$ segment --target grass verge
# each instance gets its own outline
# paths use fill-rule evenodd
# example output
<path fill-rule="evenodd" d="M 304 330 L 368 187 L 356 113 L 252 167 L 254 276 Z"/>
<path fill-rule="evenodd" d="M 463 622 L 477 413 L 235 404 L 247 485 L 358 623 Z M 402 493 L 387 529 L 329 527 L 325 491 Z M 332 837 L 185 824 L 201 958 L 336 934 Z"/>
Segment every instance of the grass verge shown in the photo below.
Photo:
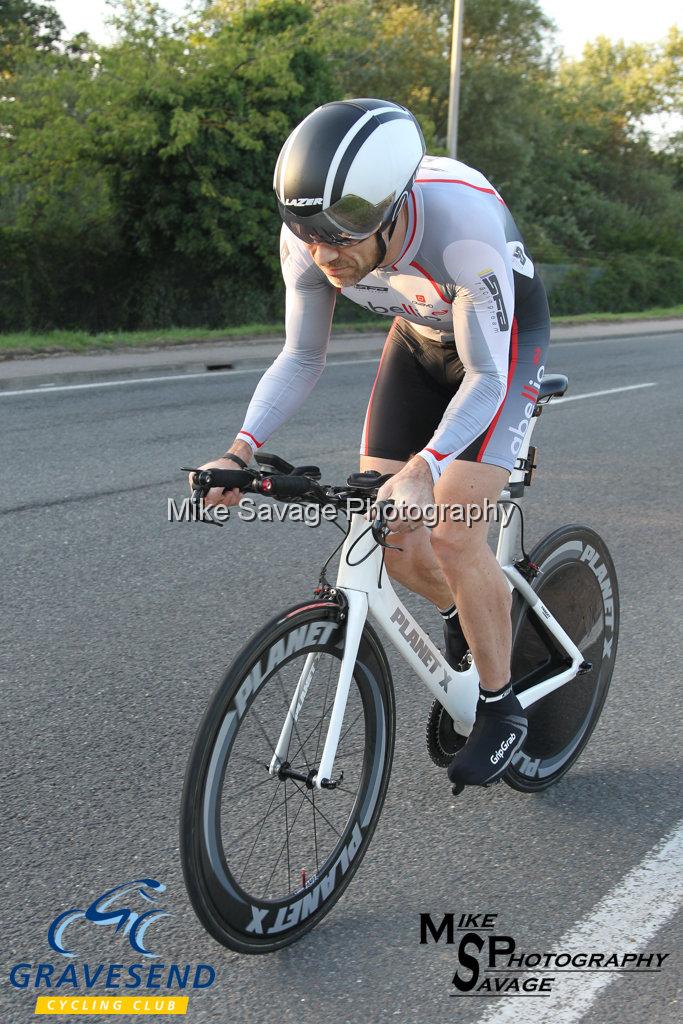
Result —
<path fill-rule="evenodd" d="M 283 337 L 283 324 L 251 324 L 221 329 L 197 329 L 174 328 L 152 331 L 88 333 L 84 331 L 53 331 L 45 333 L 12 333 L 0 334 L 0 359 L 24 356 L 63 353 L 83 353 L 130 348 L 144 348 L 229 341 L 268 336 Z M 596 322 L 625 322 L 643 319 L 665 319 L 683 315 L 683 304 L 674 307 L 649 309 L 641 312 L 616 313 L 591 313 L 574 316 L 553 317 L 553 323 L 566 325 Z M 381 317 L 372 320 L 338 324 L 333 327 L 334 333 L 344 333 L 382 330 Z"/>

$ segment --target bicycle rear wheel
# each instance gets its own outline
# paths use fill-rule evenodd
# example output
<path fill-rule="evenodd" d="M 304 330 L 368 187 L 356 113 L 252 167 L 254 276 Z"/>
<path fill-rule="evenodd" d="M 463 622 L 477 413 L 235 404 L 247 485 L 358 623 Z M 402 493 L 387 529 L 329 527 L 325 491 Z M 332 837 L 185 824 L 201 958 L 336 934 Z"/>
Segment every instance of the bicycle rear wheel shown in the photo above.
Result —
<path fill-rule="evenodd" d="M 616 657 L 619 626 L 619 599 L 616 572 L 606 545 L 594 531 L 582 525 L 569 525 L 552 532 L 528 556 L 542 570 L 530 584 L 591 665 L 590 669 L 528 708 L 529 726 L 526 740 L 503 778 L 512 787 L 525 793 L 543 790 L 558 780 L 578 758 L 597 723 L 608 692 Z M 566 663 L 566 655 L 540 620 L 519 595 L 515 594 L 512 613 L 512 684 L 517 694 L 560 671 Z"/>
<path fill-rule="evenodd" d="M 376 826 L 388 785 L 394 746 L 395 714 L 392 677 L 380 642 L 369 624 L 364 629 L 353 675 L 334 768 L 335 789 L 315 789 L 301 779 L 271 774 L 267 771 L 305 664 L 311 673 L 298 701 L 286 759 L 290 769 L 305 777 L 317 769 L 325 740 L 343 653 L 344 635 L 341 606 L 331 601 L 309 604 L 287 611 L 257 634 L 227 672 L 200 725 L 186 774 L 181 813 L 181 854 L 187 889 L 197 916 L 211 935 L 226 946 L 244 953 L 269 953 L 294 941 L 314 927 L 339 899 L 360 864 Z"/>

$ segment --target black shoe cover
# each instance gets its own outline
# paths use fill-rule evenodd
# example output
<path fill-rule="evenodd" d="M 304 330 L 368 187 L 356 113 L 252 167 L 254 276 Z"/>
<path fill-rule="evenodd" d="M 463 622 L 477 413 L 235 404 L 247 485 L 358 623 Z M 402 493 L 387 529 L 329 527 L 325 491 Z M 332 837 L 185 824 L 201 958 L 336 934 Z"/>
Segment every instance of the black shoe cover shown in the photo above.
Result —
<path fill-rule="evenodd" d="M 466 785 L 485 785 L 497 780 L 505 772 L 517 750 L 523 745 L 528 729 L 528 721 L 525 713 L 519 702 L 515 699 L 519 712 L 501 714 L 480 700 L 477 706 L 475 723 L 466 743 L 452 760 L 447 770 L 450 782 Z"/>
<path fill-rule="evenodd" d="M 457 612 L 455 615 L 444 621 L 444 629 L 445 659 L 452 668 L 458 668 L 468 650 L 468 644 L 461 627 Z"/>

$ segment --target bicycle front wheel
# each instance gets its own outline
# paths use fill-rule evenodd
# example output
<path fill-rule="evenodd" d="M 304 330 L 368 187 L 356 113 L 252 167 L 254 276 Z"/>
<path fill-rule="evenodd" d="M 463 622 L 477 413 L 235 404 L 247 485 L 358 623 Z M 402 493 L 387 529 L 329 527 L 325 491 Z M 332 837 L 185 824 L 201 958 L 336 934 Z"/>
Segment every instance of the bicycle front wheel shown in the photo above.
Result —
<path fill-rule="evenodd" d="M 616 657 L 619 626 L 619 595 L 615 569 L 607 547 L 597 533 L 585 526 L 569 525 L 552 532 L 528 556 L 542 570 L 531 583 L 533 589 L 580 650 L 591 668 L 528 708 L 529 726 L 524 746 L 514 756 L 510 767 L 503 777 L 510 786 L 525 793 L 543 790 L 558 780 L 578 758 L 597 723 L 608 692 Z M 512 684 L 517 694 L 562 670 L 566 665 L 566 655 L 526 602 L 516 593 L 512 613 Z"/>
<path fill-rule="evenodd" d="M 381 644 L 368 622 L 364 629 L 353 674 L 334 767 L 335 788 L 317 789 L 304 781 L 317 770 L 327 732 L 344 648 L 343 610 L 331 600 L 296 607 L 274 620 L 256 635 L 228 671 L 211 702 L 198 731 L 186 775 L 181 812 L 181 854 L 188 893 L 200 921 L 213 937 L 232 949 L 246 953 L 269 953 L 294 941 L 315 926 L 341 896 L 360 863 L 375 829 L 388 784 L 394 747 L 395 711 L 391 675 Z M 284 762 L 297 777 L 267 772 L 292 705 L 294 722 Z"/>

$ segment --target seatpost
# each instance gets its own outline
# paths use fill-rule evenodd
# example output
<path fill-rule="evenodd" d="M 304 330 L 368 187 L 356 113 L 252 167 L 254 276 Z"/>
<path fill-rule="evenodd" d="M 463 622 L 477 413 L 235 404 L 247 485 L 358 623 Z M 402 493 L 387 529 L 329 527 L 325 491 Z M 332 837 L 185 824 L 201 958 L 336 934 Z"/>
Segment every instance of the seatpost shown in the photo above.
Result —
<path fill-rule="evenodd" d="M 529 454 L 530 442 L 540 410 L 540 406 L 531 418 L 516 459 L 515 467 L 510 474 L 508 485 L 501 493 L 499 500 L 504 506 L 507 522 L 501 521 L 496 552 L 496 558 L 500 565 L 512 564 L 521 553 L 521 512 L 516 511 L 510 501 L 520 502 L 524 494 L 525 478 L 526 472 L 524 466 Z"/>

